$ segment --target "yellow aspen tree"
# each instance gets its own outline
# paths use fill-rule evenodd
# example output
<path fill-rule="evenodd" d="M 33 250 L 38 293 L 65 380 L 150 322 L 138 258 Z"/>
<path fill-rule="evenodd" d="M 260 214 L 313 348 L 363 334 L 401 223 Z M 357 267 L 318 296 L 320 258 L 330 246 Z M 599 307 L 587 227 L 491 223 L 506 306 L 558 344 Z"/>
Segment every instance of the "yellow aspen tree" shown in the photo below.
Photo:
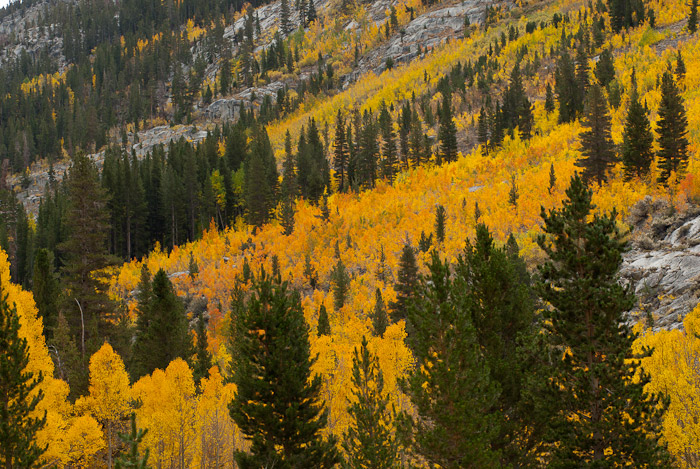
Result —
<path fill-rule="evenodd" d="M 115 352 L 109 343 L 105 343 L 90 359 L 89 369 L 90 375 L 89 395 L 86 399 L 89 412 L 104 426 L 107 448 L 107 458 L 108 468 L 112 469 L 113 463 L 112 459 L 113 445 L 118 432 L 114 430 L 120 429 L 119 423 L 131 410 L 129 403 L 131 393 L 128 375 L 121 357 Z"/>

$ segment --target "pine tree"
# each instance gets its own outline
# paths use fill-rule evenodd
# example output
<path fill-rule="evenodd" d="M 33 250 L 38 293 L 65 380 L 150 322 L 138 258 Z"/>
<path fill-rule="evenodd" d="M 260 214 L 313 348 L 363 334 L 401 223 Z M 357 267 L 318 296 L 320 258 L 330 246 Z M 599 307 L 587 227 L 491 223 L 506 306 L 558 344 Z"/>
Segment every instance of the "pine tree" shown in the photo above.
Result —
<path fill-rule="evenodd" d="M 280 13 L 280 30 L 284 36 L 288 36 L 292 30 L 290 18 L 290 12 L 288 0 L 281 0 Z"/>
<path fill-rule="evenodd" d="M 348 185 L 347 177 L 348 155 L 348 149 L 345 132 L 345 122 L 339 109 L 336 120 L 335 138 L 334 143 L 334 163 L 335 177 L 337 180 L 339 192 L 346 192 Z"/>
<path fill-rule="evenodd" d="M 195 280 L 199 273 L 199 268 L 197 263 L 195 259 L 194 258 L 193 251 L 190 252 L 188 267 L 189 277 Z"/>
<path fill-rule="evenodd" d="M 601 53 L 598 61 L 595 67 L 595 75 L 601 87 L 606 88 L 615 78 L 615 72 L 613 55 L 611 49 L 604 49 Z"/>
<path fill-rule="evenodd" d="M 682 173 L 686 169 L 688 160 L 687 119 L 683 99 L 670 71 L 668 69 L 662 77 L 661 86 L 661 100 L 658 111 L 659 117 L 657 124 L 657 133 L 659 137 L 659 166 L 662 171 L 658 181 L 666 185 L 672 172 Z"/>
<path fill-rule="evenodd" d="M 348 410 L 351 421 L 350 425 L 344 436 L 343 446 L 347 455 L 346 464 L 348 468 L 359 469 L 367 468 L 378 469 L 392 469 L 396 467 L 399 459 L 399 445 L 392 430 L 394 415 L 393 408 L 389 407 L 390 402 L 389 395 L 384 392 L 384 381 L 377 356 L 369 351 L 367 339 L 363 336 L 360 348 L 355 348 L 353 354 L 352 385 L 352 396 Z"/>
<path fill-rule="evenodd" d="M 128 449 L 128 453 L 123 453 L 116 461 L 116 469 L 148 469 L 149 449 L 146 449 L 143 456 L 141 456 L 138 446 L 142 443 L 144 438 L 148 431 L 147 429 L 138 429 L 136 425 L 136 415 L 132 412 L 130 419 L 131 429 L 129 434 L 119 434 L 120 438 Z"/>
<path fill-rule="evenodd" d="M 547 83 L 546 89 L 546 93 L 545 102 L 544 108 L 547 113 L 552 113 L 555 109 L 554 97 L 550 83 Z"/>
<path fill-rule="evenodd" d="M 439 243 L 444 243 L 445 239 L 446 209 L 441 205 L 436 206 L 435 231 L 436 241 Z"/>
<path fill-rule="evenodd" d="M 652 353 L 649 349 L 634 353 L 631 347 L 637 336 L 624 314 L 635 305 L 634 294 L 620 283 L 619 270 L 625 245 L 616 223 L 616 213 L 590 216 L 595 207 L 591 203 L 592 192 L 576 174 L 566 192 L 567 197 L 561 209 L 543 210 L 544 233 L 538 237 L 538 243 L 549 258 L 539 269 L 540 281 L 536 285 L 541 297 L 549 306 L 545 311 L 544 329 L 550 355 L 549 373 L 540 395 L 543 405 L 551 411 L 548 421 L 546 439 L 551 445 L 549 467 L 668 467 L 669 461 L 665 447 L 659 444 L 662 416 L 665 409 L 659 396 L 643 391 L 650 377 L 640 369 L 640 359 Z"/>
<path fill-rule="evenodd" d="M 621 156 L 625 171 L 626 176 L 630 178 L 634 176 L 642 177 L 649 173 L 650 167 L 654 159 L 654 155 L 652 147 L 654 138 L 652 132 L 647 110 L 640 102 L 637 90 L 634 69 L 632 75 L 632 88 L 630 96 L 630 104 L 627 114 L 623 136 L 622 152 Z"/>
<path fill-rule="evenodd" d="M 183 304 L 174 291 L 173 286 L 164 270 L 160 269 L 153 278 L 149 288 L 145 286 L 150 278 L 148 271 L 144 267 L 141 278 L 135 341 L 132 354 L 134 362 L 132 369 L 132 379 L 136 380 L 142 376 L 152 373 L 156 368 L 165 369 L 171 361 L 178 357 L 189 361 L 192 354 L 192 345 Z"/>
<path fill-rule="evenodd" d="M 289 290 L 286 283 L 273 283 L 262 271 L 254 283 L 244 316 L 237 321 L 238 339 L 234 345 L 239 358 L 234 374 L 237 393 L 229 408 L 231 417 L 252 444 L 248 453 L 240 451 L 236 452 L 236 462 L 241 469 L 268 467 L 293 468 L 300 467 L 331 468 L 340 461 L 333 436 L 324 441 L 321 433 L 327 423 L 327 413 L 320 398 L 321 378 L 317 375 L 312 378 L 311 371 L 315 359 L 311 357 L 308 332 L 299 294 Z"/>
<path fill-rule="evenodd" d="M 231 83 L 231 64 L 229 58 L 225 57 L 222 61 L 219 76 L 219 89 L 222 95 L 228 94 Z"/>
<path fill-rule="evenodd" d="M 29 349 L 26 339 L 19 337 L 20 323 L 15 305 L 8 304 L 8 297 L 0 283 L 0 457 L 0 466 L 8 468 L 27 468 L 34 467 L 45 450 L 36 444 L 36 433 L 42 429 L 46 422 L 46 413 L 41 419 L 31 416 L 44 396 L 42 391 L 36 388 L 44 380 L 42 375 L 35 376 L 25 370 L 29 362 Z"/>
<path fill-rule="evenodd" d="M 698 0 L 691 0 L 691 6 L 689 15 L 688 20 L 688 29 L 691 34 L 693 34 L 697 31 L 698 27 Z"/>
<path fill-rule="evenodd" d="M 575 67 L 567 49 L 563 49 L 561 55 L 557 61 L 557 65 L 555 79 L 555 88 L 559 105 L 559 123 L 565 123 L 574 121 L 577 116 L 579 108 L 579 96 L 580 94 L 579 85 L 577 81 Z"/>
<path fill-rule="evenodd" d="M 444 92 L 442 104 L 439 113 L 440 123 L 438 133 L 438 137 L 440 144 L 440 149 L 439 153 L 441 161 L 447 163 L 457 161 L 457 139 L 456 135 L 457 131 L 452 112 L 451 97 L 449 92 Z"/>
<path fill-rule="evenodd" d="M 516 181 L 516 179 L 515 175 L 511 175 L 511 187 L 509 191 L 509 204 L 513 206 L 515 208 L 517 208 L 518 201 L 519 197 L 519 193 Z"/>
<path fill-rule="evenodd" d="M 477 136 L 478 142 L 486 153 L 488 152 L 489 131 L 488 118 L 487 114 L 485 111 L 484 107 L 481 107 L 478 119 Z"/>
<path fill-rule="evenodd" d="M 57 325 L 58 315 L 58 299 L 60 292 L 58 282 L 53 272 L 53 255 L 48 249 L 42 248 L 36 251 L 34 263 L 34 272 L 32 286 L 32 291 L 37 307 L 40 316 L 42 317 L 44 326 L 44 333 L 47 338 L 51 338 L 54 330 Z"/>
<path fill-rule="evenodd" d="M 337 263 L 331 273 L 331 280 L 333 284 L 334 308 L 337 312 L 344 306 L 349 292 L 350 282 L 350 278 L 346 270 L 346 268 L 341 259 L 339 258 Z"/>
<path fill-rule="evenodd" d="M 275 158 L 266 129 L 256 124 L 252 130 L 252 134 L 250 146 L 251 150 L 245 163 L 245 180 L 244 184 L 246 196 L 247 218 L 248 223 L 255 226 L 261 226 L 268 221 L 277 202 L 278 176 Z"/>
<path fill-rule="evenodd" d="M 556 183 L 557 179 L 556 180 L 556 175 L 553 162 L 550 165 L 549 178 L 549 182 L 548 191 L 551 195 L 553 189 L 556 187 Z"/>
<path fill-rule="evenodd" d="M 434 251 L 429 268 L 429 274 L 421 283 L 407 312 L 407 326 L 410 331 L 407 340 L 416 360 L 416 365 L 402 384 L 402 389 L 410 398 L 415 410 L 417 418 L 402 412 L 400 420 L 401 433 L 406 446 L 433 465 L 448 469 L 470 467 L 497 467 L 498 453 L 491 449 L 491 443 L 498 430 L 498 415 L 491 412 L 498 394 L 497 387 L 490 379 L 488 366 L 479 346 L 470 317 L 470 303 L 465 297 L 462 288 L 453 282 L 448 264 L 442 262 Z"/>
<path fill-rule="evenodd" d="M 328 314 L 325 305 L 321 304 L 319 311 L 317 329 L 317 334 L 319 337 L 323 335 L 331 336 L 331 329 Z"/>
<path fill-rule="evenodd" d="M 391 116 L 384 102 L 382 102 L 379 121 L 382 139 L 382 150 L 383 160 L 382 169 L 384 177 L 392 184 L 398 170 L 399 162 L 397 156 L 396 136 L 393 127 Z"/>
<path fill-rule="evenodd" d="M 611 138 L 611 122 L 605 97 L 601 88 L 597 83 L 590 87 L 586 102 L 586 112 L 584 125 L 588 129 L 581 134 L 582 152 L 584 156 L 576 164 L 584 169 L 583 176 L 586 181 L 590 181 L 594 179 L 600 184 L 606 181 L 606 171 L 615 159 L 614 147 Z"/>
<path fill-rule="evenodd" d="M 372 322 L 374 335 L 378 337 L 383 337 L 385 331 L 389 324 L 385 305 L 382 296 L 380 288 L 377 288 L 375 294 L 375 305 L 372 312 Z"/>
<path fill-rule="evenodd" d="M 193 374 L 196 383 L 200 382 L 202 378 L 207 378 L 212 365 L 212 356 L 208 349 L 207 330 L 207 322 L 204 317 L 204 311 L 201 311 L 198 316 L 196 330 L 196 341 Z"/>
<path fill-rule="evenodd" d="M 391 312 L 392 320 L 395 322 L 406 318 L 407 310 L 409 304 L 415 296 L 418 283 L 418 269 L 414 250 L 409 243 L 405 243 L 399 260 L 399 269 L 397 282 L 394 287 L 397 295 L 396 301 L 391 304 Z"/>
<path fill-rule="evenodd" d="M 678 50 L 676 56 L 676 62 L 675 73 L 677 82 L 680 83 L 685 79 L 686 71 L 687 71 L 684 60 L 682 56 L 681 50 Z"/>
<path fill-rule="evenodd" d="M 519 250 L 514 238 L 510 237 L 507 246 L 497 247 L 487 227 L 480 222 L 476 227 L 476 236 L 473 242 L 469 240 L 455 267 L 455 284 L 469 300 L 471 319 L 477 339 L 489 368 L 491 380 L 499 385 L 500 393 L 492 412 L 501 415 L 500 431 L 493 440 L 492 447 L 500 450 L 503 466 L 523 467 L 528 465 L 528 461 L 531 433 L 534 426 L 527 411 L 521 407 L 521 390 L 530 373 L 526 356 L 521 349 L 523 340 L 534 334 L 533 321 L 535 311 L 529 276 L 524 262 L 519 256 Z"/>

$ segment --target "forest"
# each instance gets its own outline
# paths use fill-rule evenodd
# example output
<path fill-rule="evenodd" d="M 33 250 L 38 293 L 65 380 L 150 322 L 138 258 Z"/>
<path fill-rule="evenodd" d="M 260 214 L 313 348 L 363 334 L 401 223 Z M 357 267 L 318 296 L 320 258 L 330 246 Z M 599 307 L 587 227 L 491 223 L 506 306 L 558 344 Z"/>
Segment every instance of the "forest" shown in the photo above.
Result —
<path fill-rule="evenodd" d="M 411 61 L 384 59 L 379 52 L 410 35 L 413 23 L 456 3 L 427 1 L 380 3 L 356 2 L 241 3 L 224 0 L 102 3 L 26 0 L 0 10 L 0 20 L 26 15 L 38 37 L 61 41 L 60 55 L 49 49 L 0 61 L 0 464 L 10 467 L 289 467 L 444 467 L 699 467 L 697 410 L 700 303 L 696 300 L 674 328 L 658 327 L 659 317 L 619 274 L 627 252 L 640 246 L 653 221 L 629 222 L 649 199 L 663 204 L 667 219 L 691 217 L 700 200 L 698 145 L 700 141 L 700 38 L 697 33 L 697 1 L 663 0 L 553 1 L 496 5 L 459 19 L 461 35 L 418 47 Z M 137 152 L 140 132 L 161 124 L 205 130 L 203 140 L 173 139 Z M 244 99 L 235 119 L 209 120 L 204 112 L 215 100 Z M 24 194 L 46 173 L 38 209 L 32 211 Z M 0 36 L 0 49 L 23 43 L 18 35 Z"/>

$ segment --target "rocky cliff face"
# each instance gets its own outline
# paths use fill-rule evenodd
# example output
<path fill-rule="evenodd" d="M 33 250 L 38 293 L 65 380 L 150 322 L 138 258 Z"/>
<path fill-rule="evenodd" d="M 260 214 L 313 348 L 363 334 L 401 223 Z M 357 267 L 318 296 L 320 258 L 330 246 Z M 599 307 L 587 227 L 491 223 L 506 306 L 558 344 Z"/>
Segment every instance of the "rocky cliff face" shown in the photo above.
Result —
<path fill-rule="evenodd" d="M 700 296 L 700 207 L 693 207 L 683 213 L 674 213 L 671 205 L 665 200 L 653 200 L 648 197 L 638 203 L 632 210 L 628 221 L 633 228 L 630 250 L 624 255 L 624 261 L 621 271 L 623 278 L 631 283 L 639 302 L 633 313 L 646 314 L 652 312 L 654 319 L 654 329 L 664 328 L 668 329 L 681 328 L 683 319 L 698 303 Z"/>

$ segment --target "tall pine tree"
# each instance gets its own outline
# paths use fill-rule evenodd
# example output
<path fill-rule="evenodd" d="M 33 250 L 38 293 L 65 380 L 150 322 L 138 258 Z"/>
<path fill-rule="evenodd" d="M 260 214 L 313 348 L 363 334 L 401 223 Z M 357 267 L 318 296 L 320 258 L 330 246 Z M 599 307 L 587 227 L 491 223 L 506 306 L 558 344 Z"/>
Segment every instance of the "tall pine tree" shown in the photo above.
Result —
<path fill-rule="evenodd" d="M 654 139 L 652 132 L 647 109 L 641 104 L 637 90 L 634 69 L 632 75 L 632 88 L 630 96 L 630 103 L 627 114 L 623 136 L 622 152 L 621 157 L 624 165 L 626 177 L 630 178 L 634 176 L 642 177 L 648 174 L 654 158 L 654 155 L 652 147 Z"/>
<path fill-rule="evenodd" d="M 586 99 L 585 130 L 581 135 L 582 152 L 584 157 L 578 161 L 577 165 L 584 168 L 583 176 L 586 181 L 596 180 L 601 185 L 606 179 L 606 173 L 608 168 L 615 160 L 614 146 L 611 137 L 611 121 L 604 93 L 601 87 L 597 84 L 593 84 L 590 88 Z"/>
<path fill-rule="evenodd" d="M 661 100 L 658 111 L 659 117 L 657 124 L 657 132 L 659 136 L 659 166 L 661 170 L 659 182 L 666 184 L 672 172 L 681 173 L 686 170 L 688 159 L 688 147 L 687 130 L 688 124 L 683 100 L 670 68 L 663 73 L 661 84 Z"/>

